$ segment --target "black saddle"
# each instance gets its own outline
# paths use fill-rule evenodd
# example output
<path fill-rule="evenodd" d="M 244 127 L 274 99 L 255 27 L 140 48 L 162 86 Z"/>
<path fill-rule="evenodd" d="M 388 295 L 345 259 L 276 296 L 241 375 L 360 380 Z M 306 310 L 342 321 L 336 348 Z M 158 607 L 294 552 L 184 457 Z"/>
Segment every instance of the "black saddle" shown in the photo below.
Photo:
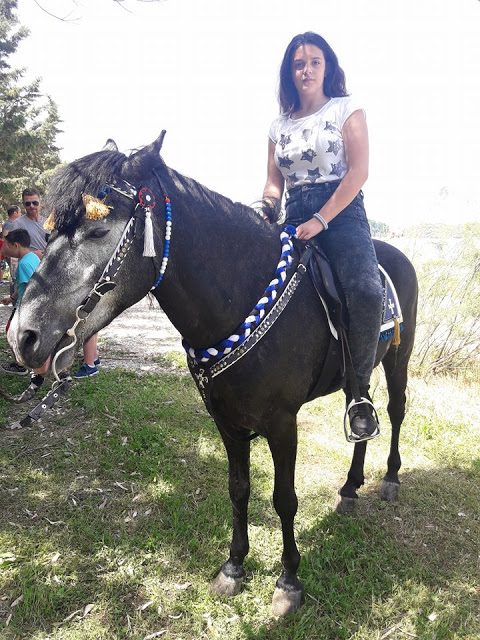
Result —
<path fill-rule="evenodd" d="M 343 293 L 332 270 L 330 262 L 324 252 L 315 245 L 308 245 L 313 249 L 307 269 L 313 284 L 323 304 L 331 333 L 330 343 L 323 369 L 318 379 L 309 391 L 307 402 L 319 396 L 327 395 L 345 387 L 347 380 L 347 370 L 352 369 L 348 365 L 350 358 L 346 335 L 348 324 L 348 315 Z M 332 378 L 332 371 L 336 372 Z"/>

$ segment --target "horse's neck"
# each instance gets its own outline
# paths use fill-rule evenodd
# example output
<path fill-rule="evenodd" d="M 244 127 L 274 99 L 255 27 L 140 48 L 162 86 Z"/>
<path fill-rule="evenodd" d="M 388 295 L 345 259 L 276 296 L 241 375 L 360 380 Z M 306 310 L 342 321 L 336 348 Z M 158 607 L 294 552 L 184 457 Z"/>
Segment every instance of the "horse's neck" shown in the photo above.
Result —
<path fill-rule="evenodd" d="M 235 216 L 234 206 L 229 210 L 228 201 L 217 203 L 204 199 L 185 205 L 186 198 L 180 193 L 172 193 L 170 197 L 172 202 L 173 219 L 169 261 L 165 277 L 155 293 L 160 304 L 174 325 L 192 346 L 209 346 L 228 336 L 245 318 L 259 299 L 272 278 L 280 256 L 281 246 L 278 233 L 260 221 L 253 218 L 243 209 Z"/>

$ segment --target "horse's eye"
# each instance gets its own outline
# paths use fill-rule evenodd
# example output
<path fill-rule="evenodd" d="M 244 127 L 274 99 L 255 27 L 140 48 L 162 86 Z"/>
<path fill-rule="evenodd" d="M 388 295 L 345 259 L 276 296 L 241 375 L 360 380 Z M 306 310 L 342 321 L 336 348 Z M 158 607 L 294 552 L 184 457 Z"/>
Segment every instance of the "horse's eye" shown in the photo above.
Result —
<path fill-rule="evenodd" d="M 88 232 L 86 237 L 89 238 L 95 238 L 97 239 L 102 238 L 108 234 L 110 230 L 104 227 L 96 227 Z"/>

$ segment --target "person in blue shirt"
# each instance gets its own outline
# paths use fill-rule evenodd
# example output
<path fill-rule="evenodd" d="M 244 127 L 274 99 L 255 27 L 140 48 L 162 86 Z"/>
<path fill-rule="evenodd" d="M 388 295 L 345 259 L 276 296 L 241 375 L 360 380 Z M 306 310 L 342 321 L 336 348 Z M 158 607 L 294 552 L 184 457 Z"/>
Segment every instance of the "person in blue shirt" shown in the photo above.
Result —
<path fill-rule="evenodd" d="M 17 309 L 27 284 L 40 262 L 39 257 L 30 250 L 30 234 L 24 229 L 17 229 L 11 231 L 5 239 L 4 247 L 5 247 L 5 255 L 18 259 L 18 263 L 15 275 L 16 291 L 10 297 L 15 309 Z"/>
<path fill-rule="evenodd" d="M 30 236 L 27 230 L 23 229 L 13 229 L 8 233 L 3 246 L 4 255 L 8 257 L 18 259 L 18 263 L 15 275 L 15 290 L 12 295 L 1 300 L 1 304 L 13 304 L 14 310 L 9 321 L 10 322 L 14 314 L 20 303 L 26 287 L 30 279 L 40 262 L 39 258 L 35 253 L 30 250 Z M 33 397 L 38 389 L 44 382 L 44 375 L 48 370 L 50 359 L 49 357 L 46 362 L 39 368 L 33 370 L 29 387 L 22 395 L 26 395 L 25 400 Z M 21 367 L 16 363 L 11 363 L 8 365 L 3 365 L 2 368 L 6 373 L 17 373 L 12 369 Z"/>

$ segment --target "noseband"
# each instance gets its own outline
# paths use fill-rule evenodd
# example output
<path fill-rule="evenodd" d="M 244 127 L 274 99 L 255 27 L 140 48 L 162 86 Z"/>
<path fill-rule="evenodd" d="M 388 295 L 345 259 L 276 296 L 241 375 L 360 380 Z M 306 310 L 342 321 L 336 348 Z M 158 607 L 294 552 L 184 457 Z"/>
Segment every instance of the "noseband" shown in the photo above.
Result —
<path fill-rule="evenodd" d="M 156 204 L 155 194 L 148 188 L 143 187 L 138 190 L 125 180 L 119 180 L 116 184 L 105 184 L 98 195 L 101 200 L 109 193 L 115 191 L 135 202 L 135 206 L 123 231 L 120 239 L 101 275 L 94 285 L 84 301 L 76 310 L 76 319 L 74 323 L 66 333 L 73 341 L 64 347 L 55 354 L 51 367 L 55 380 L 60 384 L 60 379 L 56 369 L 56 364 L 59 356 L 74 347 L 78 341 L 76 331 L 79 324 L 85 321 L 103 296 L 116 286 L 115 277 L 135 239 L 144 233 L 144 257 L 155 257 L 152 223 L 152 214 Z M 166 225 L 164 243 L 164 252 L 158 276 L 150 290 L 156 289 L 162 280 L 166 270 L 169 256 L 172 222 L 171 203 L 157 171 L 152 169 L 164 198 Z"/>

